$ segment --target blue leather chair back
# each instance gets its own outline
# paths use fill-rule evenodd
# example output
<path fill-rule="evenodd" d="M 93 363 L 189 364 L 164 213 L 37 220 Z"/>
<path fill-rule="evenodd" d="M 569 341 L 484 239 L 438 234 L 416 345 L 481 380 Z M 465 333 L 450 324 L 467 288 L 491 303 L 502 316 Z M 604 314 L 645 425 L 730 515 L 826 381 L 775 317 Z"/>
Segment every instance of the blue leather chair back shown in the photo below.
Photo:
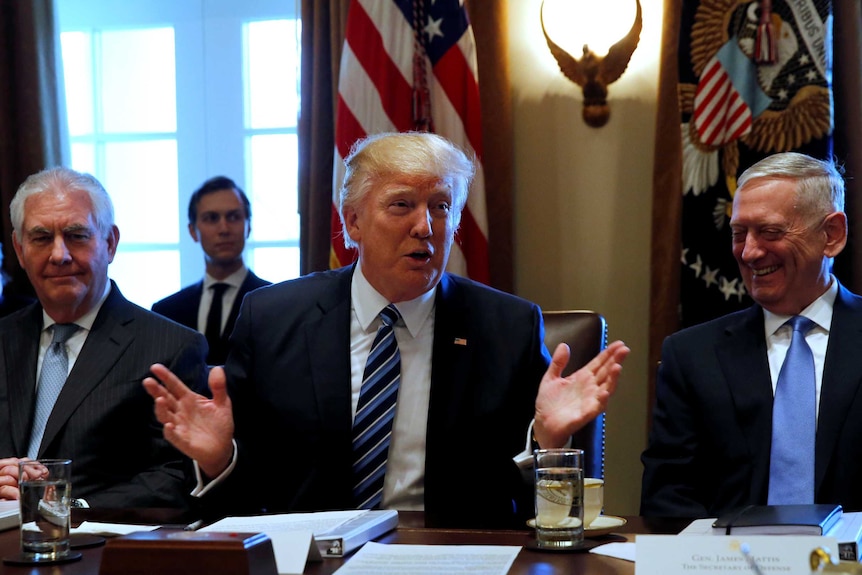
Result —
<path fill-rule="evenodd" d="M 545 327 L 545 343 L 551 354 L 559 343 L 563 342 L 568 344 L 571 350 L 571 357 L 562 375 L 567 375 L 584 366 L 603 349 L 607 346 L 607 325 L 602 315 L 592 311 L 575 310 L 571 311 L 543 311 Z M 573 435 L 572 446 L 585 450 L 585 477 L 604 478 L 605 422 L 605 413 L 600 416 Z"/>

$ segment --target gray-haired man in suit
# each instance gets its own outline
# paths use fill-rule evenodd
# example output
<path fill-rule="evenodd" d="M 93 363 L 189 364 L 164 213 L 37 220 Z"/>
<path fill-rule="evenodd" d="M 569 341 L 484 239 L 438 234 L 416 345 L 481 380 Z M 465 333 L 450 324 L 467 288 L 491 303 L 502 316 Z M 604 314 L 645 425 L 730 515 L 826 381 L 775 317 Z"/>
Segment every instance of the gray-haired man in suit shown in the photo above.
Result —
<path fill-rule="evenodd" d="M 187 504 L 186 466 L 188 461 L 162 438 L 161 425 L 154 419 L 149 398 L 140 386 L 154 357 L 162 358 L 188 384 L 198 389 L 203 382 L 206 345 L 201 335 L 127 301 L 107 273 L 120 239 L 110 198 L 96 178 L 65 168 L 52 168 L 29 177 L 18 190 L 10 206 L 15 251 L 38 295 L 38 301 L 0 321 L 0 499 L 18 499 L 17 462 L 22 458 L 72 458 L 72 495 L 94 507 L 157 506 L 183 507 Z"/>

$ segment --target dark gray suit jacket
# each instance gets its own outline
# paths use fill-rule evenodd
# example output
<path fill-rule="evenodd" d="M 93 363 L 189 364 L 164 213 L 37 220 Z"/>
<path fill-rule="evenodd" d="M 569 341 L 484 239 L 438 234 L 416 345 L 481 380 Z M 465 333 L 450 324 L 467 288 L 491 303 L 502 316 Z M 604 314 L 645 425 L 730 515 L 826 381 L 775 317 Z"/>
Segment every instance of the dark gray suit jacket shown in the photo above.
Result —
<path fill-rule="evenodd" d="M 111 291 L 99 312 L 48 421 L 38 457 L 72 459 L 72 496 L 87 500 L 92 507 L 185 507 L 188 503 L 190 463 L 163 438 L 161 425 L 155 419 L 152 400 L 142 387 L 142 381 L 149 373 L 149 366 L 156 362 L 163 363 L 194 388 L 200 390 L 204 384 L 206 343 L 202 335 L 163 318 L 126 300 L 112 281 Z M 0 457 L 22 456 L 26 454 L 35 402 L 36 370 L 42 321 L 42 307 L 37 303 L 0 320 Z"/>
<path fill-rule="evenodd" d="M 767 357 L 762 308 L 756 306 L 682 331 L 665 339 L 656 392 L 656 403 L 648 447 L 642 457 L 644 465 L 641 514 L 648 516 L 714 517 L 742 505 L 767 503 L 773 394 Z M 834 307 L 823 375 L 815 450 L 815 500 L 819 503 L 841 503 L 849 511 L 862 510 L 862 310 L 862 299 L 840 286 Z"/>
<path fill-rule="evenodd" d="M 307 511 L 351 508 L 351 450 L 350 289 L 353 267 L 308 276 L 255 291 L 246 297 L 232 337 L 232 349 L 226 368 L 235 417 L 238 458 L 236 470 L 213 495 L 214 513 Z M 455 275 L 445 274 L 437 288 L 425 473 L 425 507 L 428 523 L 441 525 L 523 527 L 523 520 L 533 515 L 533 494 L 511 459 L 523 449 L 526 430 L 533 415 L 537 388 L 550 360 L 543 343 L 543 320 L 538 306 Z M 262 488 L 261 477 L 278 478 L 277 486 Z M 466 340 L 466 345 L 455 344 L 456 339 Z"/>
<path fill-rule="evenodd" d="M 185 288 L 153 304 L 152 310 L 194 330 L 198 329 L 198 312 L 203 289 L 203 280 Z M 261 279 L 250 270 L 240 287 L 219 341 L 208 341 L 209 349 L 207 360 L 210 365 L 223 365 L 229 351 L 229 337 L 233 330 L 244 297 L 249 291 L 272 284 L 271 282 Z"/>

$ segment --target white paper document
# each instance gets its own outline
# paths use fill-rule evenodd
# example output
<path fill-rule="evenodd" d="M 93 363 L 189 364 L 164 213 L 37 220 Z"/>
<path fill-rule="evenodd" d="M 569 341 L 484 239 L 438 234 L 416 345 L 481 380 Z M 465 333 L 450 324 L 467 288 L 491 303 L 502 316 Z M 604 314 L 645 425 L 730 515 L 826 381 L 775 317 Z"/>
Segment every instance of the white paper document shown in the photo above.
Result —
<path fill-rule="evenodd" d="M 0 503 L 0 530 L 16 528 L 20 525 L 20 504 L 18 500 L 2 500 Z"/>
<path fill-rule="evenodd" d="M 84 521 L 77 528 L 72 528 L 70 532 L 73 534 L 83 533 L 106 536 L 113 536 L 126 535 L 134 532 L 149 531 L 153 531 L 160 526 L 135 525 L 129 524 L 106 523 L 89 521 Z"/>
<path fill-rule="evenodd" d="M 316 534 L 328 531 L 366 512 L 362 510 L 349 510 L 345 511 L 337 511 L 306 513 L 296 513 L 239 517 L 227 517 L 201 529 L 202 532 L 226 532 L 263 532 L 269 534 L 276 532 L 295 531 L 310 531 Z"/>
<path fill-rule="evenodd" d="M 636 561 L 636 544 L 633 542 L 612 542 L 601 545 L 590 550 L 592 554 L 607 556 L 632 562 Z"/>
<path fill-rule="evenodd" d="M 818 548 L 837 550 L 837 540 L 829 537 L 788 535 L 758 536 L 736 536 L 688 535 L 683 542 L 677 535 L 636 535 L 637 555 L 635 566 L 635 575 L 733 575 L 763 573 L 781 573 L 785 575 L 811 575 L 810 558 L 812 551 Z"/>
<path fill-rule="evenodd" d="M 347 563 L 336 571 L 336 575 L 402 575 L 406 573 L 413 575 L 428 575 L 468 573 L 472 575 L 506 575 L 521 549 L 517 546 L 449 545 L 405 545 L 395 544 L 389 545 L 370 542 L 364 545 Z"/>

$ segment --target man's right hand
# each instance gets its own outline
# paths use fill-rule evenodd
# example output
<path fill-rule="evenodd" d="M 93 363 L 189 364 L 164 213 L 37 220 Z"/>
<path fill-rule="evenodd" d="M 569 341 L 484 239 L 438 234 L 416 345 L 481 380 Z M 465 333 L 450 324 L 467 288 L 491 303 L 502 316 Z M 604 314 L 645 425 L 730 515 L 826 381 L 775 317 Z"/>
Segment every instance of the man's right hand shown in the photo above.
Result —
<path fill-rule="evenodd" d="M 19 499 L 18 476 L 18 458 L 2 458 L 0 461 L 0 500 L 15 500 Z"/>
<path fill-rule="evenodd" d="M 144 379 L 143 386 L 154 399 L 156 417 L 164 425 L 164 437 L 180 451 L 197 462 L 203 472 L 210 478 L 215 478 L 227 468 L 232 458 L 234 425 L 231 402 L 226 389 L 226 380 L 223 368 L 219 366 L 211 369 L 208 382 L 213 398 L 209 399 L 192 391 L 174 374 L 162 364 L 153 364 L 150 369 L 157 378 L 149 377 Z"/>

